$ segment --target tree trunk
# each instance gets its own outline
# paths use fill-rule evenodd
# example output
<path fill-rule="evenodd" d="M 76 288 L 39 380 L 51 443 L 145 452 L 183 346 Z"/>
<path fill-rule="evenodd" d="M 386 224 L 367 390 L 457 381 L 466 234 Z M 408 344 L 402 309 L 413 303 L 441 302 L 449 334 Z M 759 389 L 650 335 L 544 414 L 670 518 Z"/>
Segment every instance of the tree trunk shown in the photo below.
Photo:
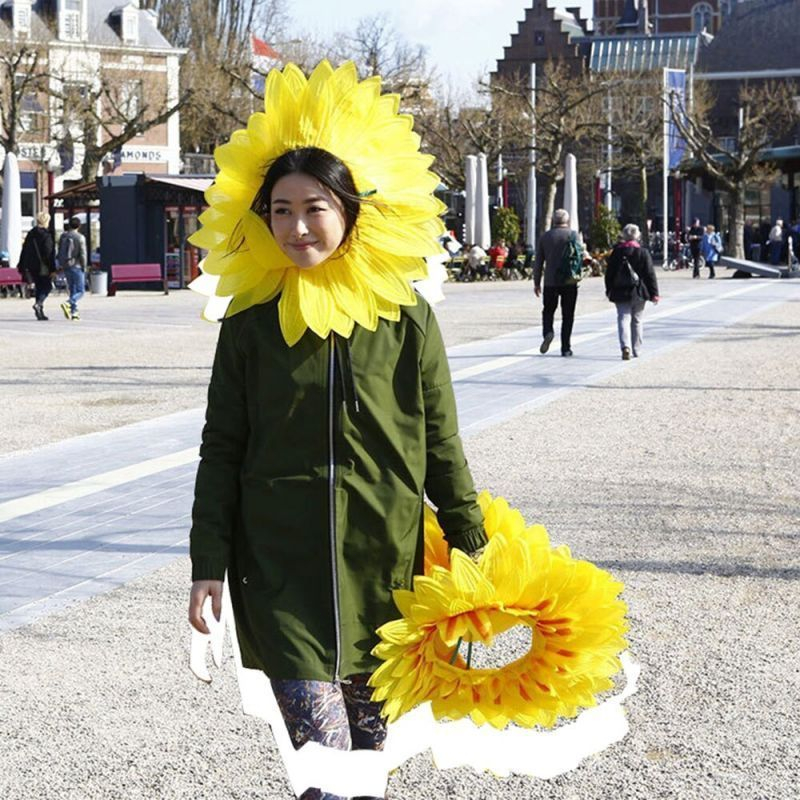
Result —
<path fill-rule="evenodd" d="M 744 182 L 739 182 L 730 194 L 729 217 L 730 237 L 729 241 L 733 248 L 733 258 L 746 259 L 749 255 L 744 252 L 744 222 L 745 188 Z"/>
<path fill-rule="evenodd" d="M 647 225 L 648 188 L 648 176 L 646 164 L 642 163 L 640 167 L 640 228 L 644 241 L 644 246 L 650 246 L 646 239 L 648 230 Z"/>
<path fill-rule="evenodd" d="M 545 204 L 544 213 L 542 217 L 540 227 L 541 231 L 547 231 L 551 226 L 552 219 L 555 209 L 555 201 L 557 189 L 558 178 L 557 174 L 550 177 L 545 195 Z"/>

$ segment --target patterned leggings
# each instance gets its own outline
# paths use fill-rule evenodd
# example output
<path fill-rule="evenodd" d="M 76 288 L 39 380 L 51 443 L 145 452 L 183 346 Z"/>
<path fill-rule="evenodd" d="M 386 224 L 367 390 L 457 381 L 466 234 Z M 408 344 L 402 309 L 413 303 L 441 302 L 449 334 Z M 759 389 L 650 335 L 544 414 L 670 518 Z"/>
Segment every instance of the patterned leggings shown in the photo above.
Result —
<path fill-rule="evenodd" d="M 349 683 L 338 683 L 298 680 L 271 680 L 272 688 L 294 747 L 298 749 L 308 742 L 316 742 L 324 746 L 342 750 L 382 750 L 386 736 L 386 722 L 380 715 L 381 704 L 370 701 L 372 689 L 366 685 L 368 674 L 350 676 Z M 346 800 L 338 796 L 310 787 L 300 796 L 300 800 Z M 356 798 L 353 800 L 380 800 L 377 798 Z"/>

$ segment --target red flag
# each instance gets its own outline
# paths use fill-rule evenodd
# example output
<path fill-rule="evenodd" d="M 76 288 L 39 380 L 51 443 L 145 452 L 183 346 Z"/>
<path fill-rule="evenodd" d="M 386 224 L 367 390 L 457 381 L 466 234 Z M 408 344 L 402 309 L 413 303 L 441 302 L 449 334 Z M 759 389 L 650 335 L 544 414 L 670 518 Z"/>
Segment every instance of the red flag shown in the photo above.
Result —
<path fill-rule="evenodd" d="M 278 53 L 266 42 L 251 34 L 252 51 L 255 56 L 265 57 L 273 59 L 279 59 L 280 57 Z"/>

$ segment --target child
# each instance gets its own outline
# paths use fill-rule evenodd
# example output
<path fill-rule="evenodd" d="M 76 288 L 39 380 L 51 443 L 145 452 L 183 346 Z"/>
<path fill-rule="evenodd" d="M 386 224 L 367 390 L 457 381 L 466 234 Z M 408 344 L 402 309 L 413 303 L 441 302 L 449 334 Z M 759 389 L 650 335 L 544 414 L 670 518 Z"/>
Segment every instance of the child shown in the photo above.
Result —
<path fill-rule="evenodd" d="M 422 572 L 423 494 L 431 498 L 450 545 L 471 553 L 486 544 L 482 518 L 458 434 L 454 399 L 441 335 L 430 307 L 393 272 L 399 263 L 416 274 L 414 233 L 424 222 L 410 211 L 408 191 L 393 192 L 386 165 L 396 153 L 390 149 L 374 162 L 385 178 L 380 189 L 362 189 L 381 183 L 359 162 L 360 186 L 347 162 L 322 147 L 296 145 L 297 138 L 287 137 L 293 145 L 259 168 L 264 176 L 250 205 L 225 227 L 219 211 L 210 215 L 211 232 L 194 240 L 216 247 L 207 260 L 208 270 L 218 268 L 226 287 L 246 284 L 247 270 L 261 269 L 270 290 L 239 312 L 236 293 L 222 325 L 212 375 L 196 486 L 191 537 L 192 577 L 189 618 L 196 630 L 208 632 L 202 617 L 202 602 L 210 595 L 214 614 L 219 617 L 223 576 L 227 572 L 244 666 L 262 670 L 269 676 L 295 748 L 311 740 L 338 749 L 381 749 L 387 731 L 365 681 L 379 663 L 370 652 L 377 642 L 375 628 L 397 616 L 391 590 L 410 587 L 413 575 Z M 307 82 L 317 81 L 317 97 L 329 97 L 319 88 L 320 78 L 359 91 L 352 64 L 333 72 L 324 61 Z M 296 67 L 268 79 L 266 97 L 278 96 L 286 73 L 299 85 Z M 399 231 L 409 240 L 392 239 L 403 254 L 378 257 L 378 244 Z M 238 259 L 245 265 L 238 277 L 223 272 Z M 301 798 L 333 798 L 311 788 Z M 253 162 L 244 148 L 238 170 Z M 382 291 L 398 297 L 393 309 Z M 230 209 L 232 201 L 226 196 L 218 208 Z M 282 270 L 279 278 L 270 278 L 272 268 Z M 409 172 L 408 160 L 396 175 Z"/>

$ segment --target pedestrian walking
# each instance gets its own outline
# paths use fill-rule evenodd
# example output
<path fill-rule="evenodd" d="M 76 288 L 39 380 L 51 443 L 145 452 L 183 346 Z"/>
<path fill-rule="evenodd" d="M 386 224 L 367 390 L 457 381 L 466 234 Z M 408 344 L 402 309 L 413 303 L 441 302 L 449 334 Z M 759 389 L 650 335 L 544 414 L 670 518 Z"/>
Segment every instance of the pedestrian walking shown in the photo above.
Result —
<path fill-rule="evenodd" d="M 700 278 L 700 268 L 701 246 L 702 241 L 705 231 L 698 218 L 694 218 L 693 222 L 688 231 L 687 238 L 690 250 L 693 266 L 693 278 Z"/>
<path fill-rule="evenodd" d="M 718 261 L 723 250 L 721 236 L 715 229 L 714 225 L 708 224 L 706 228 L 701 244 L 701 251 L 706 265 L 709 269 L 709 279 L 715 278 L 715 271 L 714 266 Z"/>
<path fill-rule="evenodd" d="M 535 296 L 543 296 L 542 326 L 543 340 L 539 350 L 543 354 L 547 353 L 554 336 L 554 318 L 556 309 L 561 305 L 561 355 L 572 357 L 571 339 L 578 289 L 577 283 L 568 282 L 559 268 L 562 264 L 565 250 L 572 234 L 569 225 L 570 220 L 569 213 L 564 209 L 557 209 L 553 215 L 551 229 L 544 233 L 540 239 L 535 258 L 533 278 Z"/>
<path fill-rule="evenodd" d="M 26 276 L 26 280 L 33 283 L 35 300 L 33 308 L 36 319 L 42 321 L 49 320 L 44 311 L 44 303 L 52 288 L 52 281 L 55 273 L 54 248 L 53 238 L 49 230 L 50 213 L 43 211 L 36 215 L 36 223 L 27 234 L 20 253 L 19 270 Z"/>
<path fill-rule="evenodd" d="M 775 224 L 770 231 L 768 239 L 769 249 L 770 263 L 775 266 L 779 265 L 782 260 L 782 255 L 784 244 L 784 236 L 783 219 L 776 219 Z"/>
<path fill-rule="evenodd" d="M 64 272 L 67 282 L 69 293 L 69 299 L 61 304 L 61 308 L 67 320 L 80 321 L 78 303 L 85 293 L 85 270 L 87 266 L 87 250 L 85 237 L 79 232 L 81 223 L 78 217 L 73 216 L 69 221 L 68 228 L 60 237 L 58 248 L 58 266 Z"/>
<path fill-rule="evenodd" d="M 636 224 L 628 224 L 623 228 L 621 241 L 616 244 L 608 260 L 605 276 L 606 296 L 616 305 L 619 342 L 623 361 L 638 356 L 641 350 L 643 338 L 643 311 L 648 300 L 656 304 L 660 300 L 657 280 L 650 251 L 641 246 L 641 232 Z"/>
<path fill-rule="evenodd" d="M 188 617 L 196 630 L 207 632 L 201 609 L 208 596 L 218 617 L 226 571 L 244 666 L 264 671 L 269 678 L 295 748 L 311 741 L 337 749 L 382 749 L 386 727 L 366 681 L 380 662 L 370 653 L 378 642 L 375 629 L 397 616 L 392 590 L 411 587 L 412 576 L 422 572 L 424 494 L 431 498 L 449 544 L 471 554 L 486 545 L 483 521 L 458 432 L 454 396 L 444 347 L 432 308 L 411 290 L 410 281 L 424 275 L 422 256 L 438 252 L 439 223 L 428 159 L 417 153 L 418 139 L 376 92 L 361 91 L 351 103 L 360 85 L 351 63 L 334 70 L 324 61 L 307 81 L 293 65 L 269 74 L 266 95 L 274 101 L 224 147 L 209 224 L 192 238 L 210 249 L 205 265 L 221 272 L 219 294 L 234 294 L 221 328 L 211 379 L 196 483 L 191 534 L 192 584 Z M 311 788 L 301 798 L 336 798 Z"/>

